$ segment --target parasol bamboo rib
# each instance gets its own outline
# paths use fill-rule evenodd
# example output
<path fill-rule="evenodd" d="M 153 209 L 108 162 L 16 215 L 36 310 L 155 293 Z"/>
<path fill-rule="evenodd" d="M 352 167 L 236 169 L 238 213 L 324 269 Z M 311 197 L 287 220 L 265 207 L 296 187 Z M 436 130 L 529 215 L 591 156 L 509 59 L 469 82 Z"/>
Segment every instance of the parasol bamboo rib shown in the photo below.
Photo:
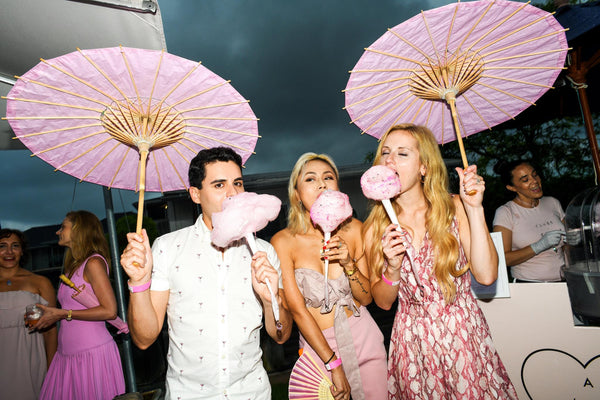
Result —
<path fill-rule="evenodd" d="M 91 119 L 98 120 L 98 116 L 32 116 L 30 117 L 4 117 L 1 119 L 6 120 L 34 120 L 41 119 L 46 120 L 69 119 Z"/>
<path fill-rule="evenodd" d="M 65 166 L 85 155 L 110 140 L 110 138 L 108 138 L 104 140 L 99 142 L 90 148 L 68 161 L 63 164 L 55 169 L 55 172 L 61 169 Z"/>
<path fill-rule="evenodd" d="M 242 136 L 259 137 L 261 137 L 260 136 L 256 134 L 238 131 L 221 128 L 213 127 L 204 125 L 192 124 L 187 124 L 187 126 L 192 127 L 200 128 L 214 131 L 225 132 L 237 134 Z"/>
<path fill-rule="evenodd" d="M 159 184 L 160 192 L 163 193 L 162 182 L 159 169 L 158 168 L 158 164 L 154 150 L 151 154 L 154 162 L 155 172 L 157 176 Z"/>
<path fill-rule="evenodd" d="M 109 187 L 110 188 L 112 187 L 114 182 L 124 163 L 128 154 L 131 150 L 131 148 L 128 148 L 121 159 L 121 162 L 120 162 L 118 167 L 110 182 Z"/>
<path fill-rule="evenodd" d="M 31 154 L 31 156 L 36 156 L 40 154 L 42 154 L 48 151 L 54 150 L 63 146 L 74 143 L 78 141 L 82 140 L 104 133 L 104 131 L 99 131 L 97 132 L 91 133 L 87 135 L 73 139 L 67 142 L 61 143 L 55 146 L 36 152 Z"/>
<path fill-rule="evenodd" d="M 20 101 L 30 103 L 32 103 L 50 105 L 69 108 L 76 109 L 91 111 L 99 113 L 103 111 L 100 109 L 96 109 L 88 107 L 79 106 L 59 103 L 38 100 L 19 98 L 7 97 L 5 98 L 9 100 Z"/>
<path fill-rule="evenodd" d="M 365 48 L 365 51 L 368 51 L 374 53 L 399 59 L 419 65 L 421 64 L 421 63 L 413 59 L 411 59 L 395 54 L 385 52 L 369 48 Z"/>
<path fill-rule="evenodd" d="M 97 123 L 95 124 L 81 125 L 79 126 L 62 128 L 46 131 L 27 134 L 23 134 L 18 137 L 23 138 L 24 138 L 42 135 L 52 133 L 63 132 L 65 131 L 78 129 L 91 127 L 98 126 L 102 126 L 101 124 Z M 20 139 L 15 136 L 11 139 Z"/>
<path fill-rule="evenodd" d="M 499 61 L 503 61 L 513 59 L 521 59 L 525 57 L 534 56 L 552 53 L 561 52 L 565 50 L 569 50 L 572 48 L 567 48 L 569 49 L 558 49 L 543 51 L 531 53 L 523 54 L 516 55 L 499 58 L 488 60 L 487 59 L 485 64 Z"/>
<path fill-rule="evenodd" d="M 509 118 L 514 119 L 507 111 L 500 107 L 494 102 L 493 102 L 485 96 L 483 95 L 474 88 L 471 88 L 471 91 L 483 99 L 489 104 L 493 106 L 498 110 L 504 114 Z"/>
<path fill-rule="evenodd" d="M 442 64 L 442 60 L 440 57 L 439 52 L 434 39 L 433 38 L 431 34 L 431 30 L 430 30 L 428 22 L 423 11 L 421 11 L 421 15 L 429 38 L 433 49 L 437 60 L 437 64 L 440 65 Z M 427 57 L 428 59 L 429 61 L 429 57 Z"/>
<path fill-rule="evenodd" d="M 88 87 L 103 95 L 111 100 L 111 101 L 116 103 L 118 100 L 109 94 L 86 81 L 85 81 L 69 72 L 55 65 L 51 64 L 47 61 L 43 59 L 40 60 L 45 63 L 45 64 L 74 79 Z"/>
<path fill-rule="evenodd" d="M 555 67 L 533 66 L 495 66 L 497 67 L 485 65 L 485 70 L 514 70 L 512 69 L 520 70 L 518 69 L 527 70 L 531 69 L 536 70 L 562 70 L 567 68 L 565 67 Z"/>
<path fill-rule="evenodd" d="M 184 156 L 181 152 L 175 145 L 175 144 L 179 144 L 185 146 L 183 147 L 189 148 L 188 146 L 180 142 L 178 142 L 169 146 L 169 148 L 173 149 L 188 165 L 190 163 L 190 159 Z M 186 187 L 188 186 L 187 184 Z"/>
<path fill-rule="evenodd" d="M 77 48 L 77 50 L 95 69 L 112 85 L 115 90 L 121 94 L 122 98 L 126 103 L 131 104 L 131 101 L 118 85 L 98 66 L 91 58 L 84 53 L 81 49 Z M 116 98 L 112 100 L 116 103 L 119 103 Z M 108 97 L 111 98 L 113 97 Z"/>
<path fill-rule="evenodd" d="M 366 132 L 370 130 L 370 129 L 384 118 L 393 111 L 400 106 L 406 101 L 407 101 L 408 97 L 406 97 L 392 107 L 379 118 L 361 132 Z"/>
<path fill-rule="evenodd" d="M 569 29 L 564 29 L 562 30 L 556 31 L 540 36 L 526 40 L 497 49 L 494 50 L 487 53 L 482 54 L 482 58 L 486 58 L 493 54 L 503 51 L 507 51 L 508 50 L 537 40 L 544 39 L 551 36 L 557 35 L 564 32 Z M 478 49 L 478 52 L 481 52 L 482 49 Z"/>
<path fill-rule="evenodd" d="M 481 82 L 478 82 L 479 85 L 486 87 L 490 89 L 495 90 L 499 92 L 509 96 L 515 99 L 517 99 L 527 103 L 531 105 L 535 105 L 536 104 L 532 102 L 508 92 L 491 86 Z"/>
<path fill-rule="evenodd" d="M 193 132 L 188 130 L 186 132 L 193 135 L 198 136 L 214 141 L 218 143 L 224 144 L 228 146 L 239 149 L 243 151 L 250 151 L 249 149 L 243 148 L 241 147 L 228 142 L 217 139 L 211 136 L 203 135 L 197 132 Z M 183 138 L 183 139 L 187 140 L 199 146 L 205 148 L 209 148 L 197 142 L 191 139 L 191 138 L 187 136 Z M 252 154 L 256 154 L 253 151 Z"/>
<path fill-rule="evenodd" d="M 247 118 L 239 117 L 241 118 L 231 117 L 219 117 L 197 116 L 187 116 L 183 119 L 188 120 L 221 120 L 242 121 L 259 121 L 259 119 L 257 118 Z"/>
<path fill-rule="evenodd" d="M 520 27 L 488 43 L 484 46 L 478 48 L 478 52 L 482 52 L 485 49 L 527 28 L 542 20 L 546 19 L 547 17 L 551 17 L 551 14 L 548 14 L 538 19 Z M 558 34 L 559 31 L 554 31 L 556 32 L 549 33 L 540 37 L 531 38 L 521 43 L 528 43 L 551 35 Z M 519 43 L 506 47 L 509 48 L 520 45 Z M 513 13 L 511 16 L 515 14 Z"/>
<path fill-rule="evenodd" d="M 513 82 L 528 85 L 552 89 L 554 88 L 553 86 L 521 80 L 498 76 L 483 74 L 480 76 L 491 79 L 494 79 Z"/>
<path fill-rule="evenodd" d="M 234 102 L 217 104 L 199 107 L 197 107 L 189 109 L 181 110 L 181 113 L 185 113 L 193 111 L 205 110 L 207 109 L 224 107 L 234 105 L 246 104 L 250 102 L 247 101 L 242 101 L 238 102 Z"/>
<path fill-rule="evenodd" d="M 504 24 L 513 16 L 527 6 L 531 2 L 527 1 L 529 2 L 525 3 L 511 13 L 502 20 L 497 23 L 496 25 L 489 29 L 481 36 L 472 43 L 467 49 L 467 51 L 471 51 L 471 49 L 488 36 L 492 34 L 493 32 Z M 492 6 L 493 2 L 490 2 L 489 8 Z"/>
<path fill-rule="evenodd" d="M 477 114 L 481 121 L 485 124 L 488 129 L 491 129 L 491 127 L 481 114 L 479 111 L 469 99 L 468 96 L 464 95 L 461 97 L 469 104 L 473 111 Z"/>
<path fill-rule="evenodd" d="M 130 78 L 131 83 L 132 82 L 134 90 L 135 91 L 138 103 L 141 107 L 142 103 L 138 88 L 135 82 L 127 57 L 126 57 L 121 45 L 119 47 L 122 57 Z M 165 51 L 161 51 L 160 59 L 161 61 L 163 56 L 164 52 Z M 152 97 L 151 95 L 150 98 Z"/>
<path fill-rule="evenodd" d="M 363 89 L 380 85 L 399 81 L 406 81 L 410 80 L 410 77 L 406 76 L 405 77 L 397 78 L 384 81 L 380 81 L 373 83 L 363 85 L 354 87 L 352 88 L 342 90 L 342 92 L 346 92 L 355 90 L 359 89 Z"/>
<path fill-rule="evenodd" d="M 419 115 L 420 115 L 422 110 L 425 105 L 425 101 L 421 101 L 417 108 L 415 112 L 415 114 L 410 122 L 414 124 L 414 122 Z M 418 100 L 422 100 L 424 99 L 420 99 Z"/>
<path fill-rule="evenodd" d="M 351 70 L 347 72 L 351 73 L 368 73 L 389 72 L 412 72 L 414 68 L 398 68 L 394 69 L 373 69 L 355 70 Z M 343 89 L 342 92 L 344 91 Z"/>
<path fill-rule="evenodd" d="M 346 110 L 348 108 L 376 98 L 402 88 L 408 86 L 408 82 L 399 86 L 396 86 L 378 93 L 374 95 L 368 97 L 356 102 L 343 107 L 342 109 Z"/>
<path fill-rule="evenodd" d="M 394 31 L 392 29 L 388 28 L 388 32 L 392 33 L 392 34 L 415 50 L 417 52 L 422 55 L 425 59 L 429 60 L 430 58 L 428 54 L 427 54 L 417 46 L 405 38 Z M 405 62 L 406 61 L 412 62 L 418 64 L 420 63 L 412 59 L 404 58 Z M 375 52 L 377 53 L 378 51 L 367 48 L 364 50 Z M 388 54 L 383 54 L 386 55 L 390 55 Z M 400 56 L 397 57 L 400 58 Z"/>
<path fill-rule="evenodd" d="M 162 150 L 167 158 L 171 166 L 176 173 L 180 181 L 183 185 L 185 187 L 187 187 L 188 186 L 185 181 L 182 177 L 179 171 L 171 159 L 168 153 L 165 149 L 162 149 Z"/>
<path fill-rule="evenodd" d="M 446 60 L 449 49 L 450 39 L 451 38 L 455 22 L 458 11 L 458 4 L 454 9 L 451 21 L 446 38 L 446 44 L 444 47 L 444 60 L 445 58 Z M 423 11 L 421 13 L 423 18 L 425 18 Z"/>
<path fill-rule="evenodd" d="M 207 93 L 222 86 L 231 83 L 230 79 L 225 81 L 221 82 L 194 94 L 178 101 L 171 106 L 175 107 L 194 98 Z M 246 99 L 246 100 L 238 102 L 231 104 L 238 104 L 249 103 L 250 101 Z"/>
<path fill-rule="evenodd" d="M 467 40 L 480 23 L 481 21 L 485 16 L 493 5 L 495 3 L 491 0 L 485 10 L 483 10 L 483 11 L 479 17 L 471 27 L 468 32 L 464 35 L 462 40 L 456 49 L 456 53 L 457 53 L 461 52 L 462 47 Z M 456 8 L 460 7 L 457 3 Z"/>
<path fill-rule="evenodd" d="M 113 152 L 116 148 L 120 146 L 120 145 L 121 144 L 117 143 L 93 165 L 80 180 L 80 182 L 84 181 L 87 176 L 91 173 L 92 173 L 95 168 Z"/>
<path fill-rule="evenodd" d="M 368 111 L 354 118 L 350 121 L 350 123 L 354 123 L 359 120 L 365 116 L 370 114 L 376 111 L 380 108 L 386 105 L 401 96 L 406 93 L 408 93 L 408 89 L 396 95 L 385 101 L 380 103 Z M 406 101 L 407 97 L 401 101 L 403 102 Z"/>
<path fill-rule="evenodd" d="M 411 102 L 407 107 L 405 107 L 404 111 L 395 119 L 391 125 L 391 126 L 395 126 L 398 122 L 408 111 L 414 104 L 418 99 L 417 97 L 414 97 Z"/>
<path fill-rule="evenodd" d="M 51 89 L 56 91 L 74 96 L 79 98 L 84 99 L 93 103 L 99 104 L 107 108 L 108 104 L 97 99 L 92 98 L 70 91 L 37 81 L 17 76 L 17 78 L 22 80 L 28 83 L 30 83 Z"/>

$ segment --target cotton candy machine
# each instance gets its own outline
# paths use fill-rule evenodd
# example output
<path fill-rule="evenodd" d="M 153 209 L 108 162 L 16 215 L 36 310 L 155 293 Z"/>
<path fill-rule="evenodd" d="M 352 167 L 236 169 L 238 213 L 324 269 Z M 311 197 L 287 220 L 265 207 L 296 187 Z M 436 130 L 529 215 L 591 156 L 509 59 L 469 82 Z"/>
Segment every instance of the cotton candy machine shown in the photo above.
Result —
<path fill-rule="evenodd" d="M 565 219 L 566 238 L 567 244 L 565 251 L 566 264 L 563 271 L 567 284 L 573 312 L 585 325 L 600 326 L 600 188 L 596 187 L 584 191 L 576 195 L 567 207 Z"/>

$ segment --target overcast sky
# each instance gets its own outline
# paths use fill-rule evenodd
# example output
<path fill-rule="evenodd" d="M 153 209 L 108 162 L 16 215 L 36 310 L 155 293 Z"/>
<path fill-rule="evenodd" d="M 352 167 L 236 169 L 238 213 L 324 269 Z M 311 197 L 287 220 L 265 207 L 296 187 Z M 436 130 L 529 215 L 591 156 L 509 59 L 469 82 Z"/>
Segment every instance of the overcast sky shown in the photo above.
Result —
<path fill-rule="evenodd" d="M 424 10 L 451 3 L 445 0 L 425 1 L 399 0 L 304 0 L 300 1 L 260 0 L 173 0 L 159 2 L 161 10 L 168 52 L 199 62 L 231 83 L 248 100 L 259 120 L 259 140 L 253 156 L 248 160 L 244 174 L 289 170 L 300 154 L 309 151 L 329 153 L 339 166 L 361 163 L 367 153 L 376 147 L 376 139 L 362 134 L 357 127 L 349 124 L 350 119 L 345 109 L 343 92 L 351 70 L 367 47 L 390 28 Z M 59 223 L 70 209 L 88 209 L 103 218 L 105 214 L 102 187 L 82 182 L 57 171 L 41 160 L 29 156 L 30 151 L 0 151 L 4 168 L 0 178 L 3 193 L 0 197 L 0 222 L 2 226 L 26 229 L 33 226 Z M 130 204 L 138 199 L 134 192 L 113 190 L 114 212 L 122 212 L 121 197 L 127 211 L 134 211 Z"/>

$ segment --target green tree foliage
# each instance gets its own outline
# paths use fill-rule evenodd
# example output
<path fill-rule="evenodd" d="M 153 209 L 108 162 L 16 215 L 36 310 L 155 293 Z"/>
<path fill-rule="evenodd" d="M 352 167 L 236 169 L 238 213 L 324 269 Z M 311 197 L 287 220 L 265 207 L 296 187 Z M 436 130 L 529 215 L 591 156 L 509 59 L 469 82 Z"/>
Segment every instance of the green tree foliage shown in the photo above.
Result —
<path fill-rule="evenodd" d="M 117 237 L 119 248 L 119 254 L 121 254 L 127 244 L 127 239 L 126 237 L 127 233 L 135 231 L 137 220 L 137 214 L 129 214 L 117 219 L 116 224 Z M 158 231 L 156 223 L 150 217 L 144 217 L 142 223 L 142 228 L 146 229 L 149 239 L 151 245 L 158 236 Z"/>

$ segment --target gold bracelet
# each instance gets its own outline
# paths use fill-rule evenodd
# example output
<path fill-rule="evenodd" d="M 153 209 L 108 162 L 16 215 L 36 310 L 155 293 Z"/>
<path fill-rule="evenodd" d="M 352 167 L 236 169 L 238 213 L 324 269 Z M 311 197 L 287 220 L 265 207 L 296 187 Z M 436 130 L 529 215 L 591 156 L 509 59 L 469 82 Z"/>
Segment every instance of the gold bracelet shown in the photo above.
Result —
<path fill-rule="evenodd" d="M 72 319 L 72 310 L 70 310 L 72 309 L 68 310 L 68 315 L 67 313 L 66 321 L 71 321 Z"/>
<path fill-rule="evenodd" d="M 356 264 L 353 264 L 353 269 L 350 271 L 349 271 L 345 268 L 344 267 L 344 272 L 347 277 L 349 277 L 355 274 L 358 270 L 358 267 L 357 269 Z"/>

